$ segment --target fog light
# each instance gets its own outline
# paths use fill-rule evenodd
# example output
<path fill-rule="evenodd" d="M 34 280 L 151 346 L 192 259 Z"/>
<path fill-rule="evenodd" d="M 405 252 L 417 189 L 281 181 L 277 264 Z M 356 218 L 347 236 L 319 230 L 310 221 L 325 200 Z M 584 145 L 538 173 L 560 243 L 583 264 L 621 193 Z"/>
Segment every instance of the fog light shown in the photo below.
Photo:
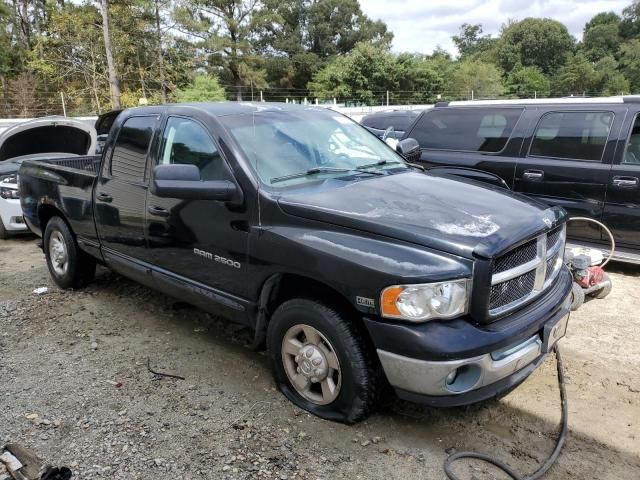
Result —
<path fill-rule="evenodd" d="M 457 369 L 449 373 L 446 378 L 446 389 L 452 393 L 457 394 L 467 392 L 476 386 L 480 380 L 482 371 L 480 366 L 476 364 L 466 364 L 461 366 Z"/>
<path fill-rule="evenodd" d="M 445 380 L 447 385 L 449 385 L 453 384 L 456 378 L 457 374 L 457 370 L 458 369 L 454 370 L 448 374 Z"/>

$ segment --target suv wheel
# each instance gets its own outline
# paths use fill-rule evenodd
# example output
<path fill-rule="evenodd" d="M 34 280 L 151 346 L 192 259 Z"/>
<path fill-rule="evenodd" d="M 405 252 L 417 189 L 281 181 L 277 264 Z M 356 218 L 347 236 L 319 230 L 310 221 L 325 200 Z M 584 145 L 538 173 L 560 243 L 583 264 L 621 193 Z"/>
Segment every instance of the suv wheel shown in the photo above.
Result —
<path fill-rule="evenodd" d="M 0 219 L 0 239 L 2 239 L 3 240 L 8 238 L 9 236 L 9 235 L 5 227 L 1 218 Z"/>
<path fill-rule="evenodd" d="M 80 250 L 74 237 L 66 223 L 59 217 L 53 217 L 47 224 L 45 231 L 43 244 L 49 271 L 55 283 L 60 287 L 64 289 L 85 287 L 94 277 L 96 266 L 95 260 Z"/>
<path fill-rule="evenodd" d="M 376 408 L 381 382 L 381 371 L 375 360 L 375 356 L 364 340 L 365 336 L 355 325 L 335 310 L 316 301 L 305 299 L 295 299 L 283 303 L 275 312 L 268 326 L 267 341 L 275 380 L 279 388 L 288 399 L 298 406 L 322 418 L 347 423 L 354 423 L 367 417 Z"/>

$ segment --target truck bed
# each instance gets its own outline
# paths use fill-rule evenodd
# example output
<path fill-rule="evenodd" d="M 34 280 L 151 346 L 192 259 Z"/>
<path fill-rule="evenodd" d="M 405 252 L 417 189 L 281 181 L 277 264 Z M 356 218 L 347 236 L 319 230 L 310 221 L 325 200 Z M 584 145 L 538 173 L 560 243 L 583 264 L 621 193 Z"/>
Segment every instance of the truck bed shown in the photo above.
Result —
<path fill-rule="evenodd" d="M 101 155 L 93 155 L 89 156 L 78 156 L 58 158 L 35 160 L 28 163 L 42 163 L 59 167 L 63 167 L 64 169 L 79 170 L 85 171 L 97 175 L 99 170 L 101 159 Z"/>

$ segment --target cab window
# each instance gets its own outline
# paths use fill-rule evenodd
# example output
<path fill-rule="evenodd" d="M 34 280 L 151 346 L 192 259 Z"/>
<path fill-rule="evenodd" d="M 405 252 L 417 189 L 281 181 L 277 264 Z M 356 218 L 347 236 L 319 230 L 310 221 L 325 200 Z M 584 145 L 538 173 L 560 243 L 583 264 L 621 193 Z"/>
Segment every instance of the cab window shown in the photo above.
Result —
<path fill-rule="evenodd" d="M 593 161 L 601 162 L 614 115 L 612 112 L 593 112 L 575 111 L 573 112 L 551 112 L 544 115 L 538 125 L 530 149 L 529 156 L 548 157 L 562 159 Z"/>
<path fill-rule="evenodd" d="M 424 113 L 408 136 L 416 139 L 422 148 L 431 149 L 495 153 L 502 151 L 505 147 L 522 112 L 523 108 L 481 108 L 477 107 L 465 108 L 459 108 L 443 107 L 434 109 Z"/>
<path fill-rule="evenodd" d="M 626 146 L 623 159 L 623 164 L 640 164 L 640 115 L 636 115 Z"/>
<path fill-rule="evenodd" d="M 192 120 L 180 117 L 170 117 L 163 133 L 162 144 L 158 163 L 162 165 L 179 164 L 189 164 L 197 166 L 202 180 L 222 180 L 226 178 L 223 160 L 217 148 L 207 132 L 200 124 Z"/>
<path fill-rule="evenodd" d="M 157 118 L 156 116 L 141 116 L 139 117 L 132 117 L 126 120 L 121 127 L 115 143 L 111 160 L 111 175 L 115 178 L 134 183 L 141 183 L 145 180 L 146 160 L 147 154 L 153 135 L 154 128 Z"/>

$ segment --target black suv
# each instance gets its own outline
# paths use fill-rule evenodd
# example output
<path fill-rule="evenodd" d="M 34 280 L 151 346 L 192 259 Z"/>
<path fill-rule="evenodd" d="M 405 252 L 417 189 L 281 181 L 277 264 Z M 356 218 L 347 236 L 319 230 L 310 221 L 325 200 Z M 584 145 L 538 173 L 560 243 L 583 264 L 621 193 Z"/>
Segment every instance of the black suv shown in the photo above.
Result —
<path fill-rule="evenodd" d="M 586 216 L 602 221 L 612 230 L 617 244 L 617 259 L 640 264 L 640 97 L 621 97 L 599 98 L 455 102 L 438 104 L 435 108 L 424 111 L 404 136 L 417 139 L 421 148 L 421 161 L 429 166 L 454 166 L 478 169 L 501 177 L 510 188 L 551 205 L 564 207 L 572 216 Z M 581 244 L 606 244 L 605 234 L 592 224 L 574 222 L 569 229 L 569 238 Z"/>

